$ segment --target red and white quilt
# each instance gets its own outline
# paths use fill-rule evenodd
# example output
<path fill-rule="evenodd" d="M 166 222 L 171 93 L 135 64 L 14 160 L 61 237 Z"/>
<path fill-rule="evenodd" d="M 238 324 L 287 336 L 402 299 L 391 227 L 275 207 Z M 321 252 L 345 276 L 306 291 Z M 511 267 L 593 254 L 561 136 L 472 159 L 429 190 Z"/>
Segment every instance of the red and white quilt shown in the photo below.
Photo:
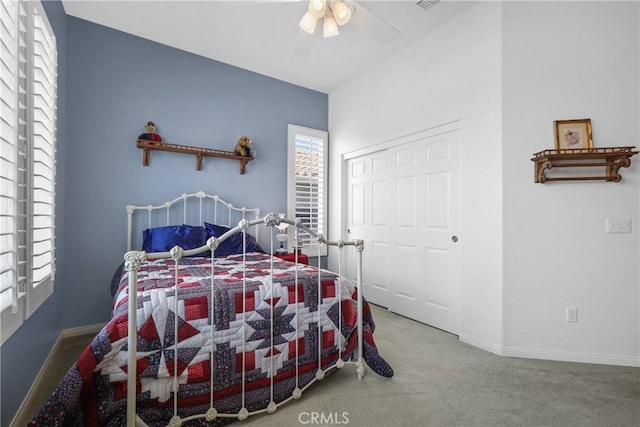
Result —
<path fill-rule="evenodd" d="M 180 417 L 204 412 L 209 408 L 211 377 L 211 348 L 213 343 L 214 399 L 217 413 L 237 413 L 242 406 L 241 391 L 245 390 L 245 407 L 251 411 L 265 408 L 270 401 L 271 383 L 274 382 L 274 402 L 288 398 L 296 387 L 301 389 L 313 379 L 319 367 L 326 368 L 339 358 L 350 360 L 357 343 L 356 289 L 350 282 L 330 272 L 305 265 L 298 265 L 260 253 L 250 253 L 245 256 L 235 255 L 215 260 L 213 287 L 214 302 L 212 310 L 211 258 L 184 258 L 178 263 L 177 330 L 175 320 L 175 263 L 170 259 L 143 263 L 138 271 L 137 324 L 138 333 L 137 356 L 137 413 L 147 425 L 167 425 L 173 414 L 173 374 L 177 371 L 179 387 L 177 401 Z M 112 319 L 96 337 L 64 379 L 57 391 L 32 421 L 32 425 L 124 425 L 126 418 L 128 299 L 128 275 L 124 272 L 114 300 Z M 394 372 L 379 355 L 373 341 L 374 324 L 366 302 L 363 332 L 365 361 L 378 374 L 389 377 Z"/>

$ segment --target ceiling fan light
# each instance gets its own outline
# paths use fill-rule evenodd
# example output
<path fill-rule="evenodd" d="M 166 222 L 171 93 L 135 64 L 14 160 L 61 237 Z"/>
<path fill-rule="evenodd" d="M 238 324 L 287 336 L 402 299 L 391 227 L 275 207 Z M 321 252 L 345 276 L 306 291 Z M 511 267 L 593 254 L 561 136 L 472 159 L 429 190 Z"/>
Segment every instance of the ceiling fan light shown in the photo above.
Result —
<path fill-rule="evenodd" d="M 333 1 L 330 6 L 333 16 L 335 20 L 338 25 L 343 25 L 349 22 L 352 14 L 352 10 L 341 1 Z"/>
<path fill-rule="evenodd" d="M 327 14 L 324 19 L 323 24 L 323 37 L 326 38 L 336 36 L 339 34 L 338 27 L 336 21 L 331 14 Z"/>
<path fill-rule="evenodd" d="M 326 1 L 324 0 L 310 0 L 308 7 L 308 13 L 310 13 L 317 19 L 318 19 L 324 16 L 326 11 Z"/>
<path fill-rule="evenodd" d="M 312 35 L 315 31 L 317 23 L 317 19 L 314 15 L 309 12 L 306 12 L 299 23 L 300 28 L 304 31 Z"/>

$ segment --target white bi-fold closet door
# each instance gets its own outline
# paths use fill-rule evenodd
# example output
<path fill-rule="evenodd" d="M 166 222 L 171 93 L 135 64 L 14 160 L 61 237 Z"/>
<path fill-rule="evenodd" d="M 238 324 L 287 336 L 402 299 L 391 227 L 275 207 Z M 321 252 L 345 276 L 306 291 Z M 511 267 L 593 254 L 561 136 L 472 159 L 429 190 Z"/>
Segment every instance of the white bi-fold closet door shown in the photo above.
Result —
<path fill-rule="evenodd" d="M 439 133 L 433 131 L 426 135 L 416 134 L 393 141 L 377 151 L 356 153 L 345 158 L 346 173 L 345 188 L 347 208 L 346 228 L 350 238 L 365 240 L 363 280 L 365 299 L 397 313 L 455 334 L 460 334 L 460 294 L 459 290 L 460 252 L 459 232 L 460 130 L 455 129 Z"/>

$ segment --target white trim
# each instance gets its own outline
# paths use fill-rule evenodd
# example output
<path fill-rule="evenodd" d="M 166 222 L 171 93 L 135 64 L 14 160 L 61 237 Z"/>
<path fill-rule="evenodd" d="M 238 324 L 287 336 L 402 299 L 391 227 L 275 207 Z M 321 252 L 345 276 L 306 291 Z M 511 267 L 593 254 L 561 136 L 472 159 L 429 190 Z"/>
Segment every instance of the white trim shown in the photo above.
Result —
<path fill-rule="evenodd" d="M 103 329 L 106 323 L 102 323 L 98 324 L 95 324 L 78 327 L 73 328 L 65 329 L 60 332 L 60 338 L 63 339 L 85 335 L 89 335 L 91 334 L 95 335 Z"/>
<path fill-rule="evenodd" d="M 624 355 L 580 352 L 556 350 L 540 349 L 516 347 L 506 346 L 502 348 L 502 356 L 559 361 L 611 365 L 635 367 L 640 367 L 640 356 Z"/>
<path fill-rule="evenodd" d="M 529 348 L 498 345 L 473 336 L 461 333 L 459 336 L 460 341 L 503 357 L 509 357 L 557 361 L 564 362 L 583 363 L 635 367 L 640 367 L 640 357 L 633 355 L 628 355 L 593 353 Z"/>
<path fill-rule="evenodd" d="M 460 341 L 473 346 L 495 354 L 501 356 L 502 356 L 502 346 L 464 333 L 460 333 L 459 338 Z"/>
<path fill-rule="evenodd" d="M 343 154 L 342 157 L 343 161 L 364 155 L 391 148 L 410 142 L 421 140 L 425 138 L 439 135 L 451 132 L 455 130 L 459 130 L 463 127 L 459 118 L 439 125 L 424 129 L 401 136 Z"/>
<path fill-rule="evenodd" d="M 52 370 L 51 363 L 57 353 L 59 352 L 64 340 L 74 337 L 84 335 L 94 335 L 101 331 L 106 324 L 102 323 L 100 324 L 96 324 L 61 330 L 61 331 L 46 359 L 25 396 L 13 419 L 10 424 L 12 427 L 26 415 L 30 416 L 30 414 L 22 414 L 28 402 L 30 402 L 38 389 L 42 387 L 44 374 Z"/>
<path fill-rule="evenodd" d="M 18 297 L 16 307 L 16 312 L 13 312 L 11 304 L 4 306 L 0 309 L 0 323 L 3 325 L 0 333 L 0 346 L 2 346 L 20 327 L 23 323 L 24 315 L 24 293 Z"/>

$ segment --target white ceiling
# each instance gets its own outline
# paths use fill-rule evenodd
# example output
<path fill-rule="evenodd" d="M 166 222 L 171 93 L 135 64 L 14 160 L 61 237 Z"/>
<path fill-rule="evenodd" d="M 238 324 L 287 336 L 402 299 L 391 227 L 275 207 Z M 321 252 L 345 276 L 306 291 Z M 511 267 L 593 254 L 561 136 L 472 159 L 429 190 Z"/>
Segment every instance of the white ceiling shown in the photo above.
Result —
<path fill-rule="evenodd" d="M 341 27 L 339 36 L 323 39 L 320 24 L 312 36 L 300 31 L 297 24 L 307 9 L 308 1 L 274 0 L 270 1 L 220 0 L 185 1 L 181 0 L 140 0 L 134 1 L 112 0 L 61 0 L 67 14 L 157 42 L 268 76 L 322 92 L 329 93 L 371 67 L 473 5 L 476 1 L 443 0 L 427 10 L 416 5 L 417 0 L 364 0 L 351 3 L 355 9 L 351 22 Z M 372 14 L 375 22 L 385 27 L 388 33 L 397 35 L 392 41 L 381 42 L 371 35 L 382 33 L 370 30 Z M 295 43 L 310 43 L 311 49 L 306 56 L 296 56 L 292 54 Z M 378 18 L 384 20 L 388 25 L 381 23 Z"/>

